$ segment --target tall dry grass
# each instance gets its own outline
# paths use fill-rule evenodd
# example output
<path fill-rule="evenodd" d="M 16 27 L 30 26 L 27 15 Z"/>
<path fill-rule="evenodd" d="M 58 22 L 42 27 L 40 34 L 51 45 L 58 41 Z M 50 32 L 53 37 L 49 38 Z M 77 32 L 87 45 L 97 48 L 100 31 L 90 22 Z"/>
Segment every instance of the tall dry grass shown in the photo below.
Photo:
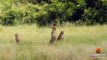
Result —
<path fill-rule="evenodd" d="M 94 26 L 82 26 L 66 25 L 62 27 L 57 27 L 57 36 L 61 30 L 63 30 L 65 34 L 64 35 L 64 40 L 56 42 L 53 44 L 49 44 L 51 28 L 49 27 L 38 27 L 35 25 L 22 25 L 20 26 L 0 26 L 0 60 L 92 60 L 90 56 L 95 53 L 95 49 L 98 47 L 102 48 L 102 53 L 107 54 L 107 25 L 99 26 L 100 25 Z M 15 33 L 19 33 L 21 40 L 20 44 L 17 44 L 14 39 L 14 35 Z M 106 60 L 107 58 L 106 56 L 104 59 L 100 59 L 102 60 Z"/>

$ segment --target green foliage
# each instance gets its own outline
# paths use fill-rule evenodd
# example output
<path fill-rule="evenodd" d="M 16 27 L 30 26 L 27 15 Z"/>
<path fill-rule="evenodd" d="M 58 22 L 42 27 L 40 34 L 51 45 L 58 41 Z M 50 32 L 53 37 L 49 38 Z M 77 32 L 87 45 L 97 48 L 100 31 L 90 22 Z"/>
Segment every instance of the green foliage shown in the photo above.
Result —
<path fill-rule="evenodd" d="M 50 1 L 46 0 L 0 0 L 0 24 L 5 25 L 9 25 L 26 24 L 30 24 L 35 23 L 41 26 L 42 25 L 47 25 L 53 22 L 56 22 L 58 24 L 62 24 L 64 22 L 68 22 L 68 21 L 72 23 L 72 22 L 76 23 L 75 22 L 79 21 L 83 22 L 83 24 L 93 25 L 94 24 L 102 24 L 107 23 L 106 16 L 107 10 L 106 12 L 107 8 L 106 1 L 100 2 L 102 1 L 98 0 L 94 3 L 93 2 L 94 6 L 92 7 L 88 5 L 88 7 L 86 1 L 87 0 L 48 0 Z"/>
<path fill-rule="evenodd" d="M 4 6 L 4 9 L 1 10 L 1 15 L 0 16 L 2 24 L 1 22 L 1 24 L 6 25 L 10 25 L 23 24 L 28 23 L 29 24 L 34 23 L 37 21 L 34 19 L 40 15 L 45 14 L 42 12 L 45 12 L 40 10 L 44 7 L 41 7 L 37 5 L 27 4 L 29 5 L 21 5 L 23 4 L 19 5 L 21 4 L 16 5 L 14 4 L 10 6 Z"/>

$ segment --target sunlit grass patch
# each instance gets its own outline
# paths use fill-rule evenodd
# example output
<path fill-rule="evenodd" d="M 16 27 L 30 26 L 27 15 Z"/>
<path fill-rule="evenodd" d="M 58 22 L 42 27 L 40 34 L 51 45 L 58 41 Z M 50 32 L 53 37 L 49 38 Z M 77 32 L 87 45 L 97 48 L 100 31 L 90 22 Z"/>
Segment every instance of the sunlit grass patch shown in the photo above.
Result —
<path fill-rule="evenodd" d="M 107 43 L 107 27 L 106 25 L 102 26 L 77 26 L 71 25 L 71 27 L 66 25 L 63 27 L 57 27 L 57 37 L 61 30 L 63 30 L 65 34 L 64 35 L 64 39 L 62 41 L 58 41 L 53 44 L 49 44 L 51 28 L 49 27 L 38 27 L 35 25 L 22 25 L 20 26 L 0 26 L 0 60 L 88 60 L 92 59 L 90 57 L 91 54 L 95 53 L 95 49 L 98 47 L 102 48 L 103 49 L 102 52 L 106 54 L 107 54 L 107 47 L 106 49 Z M 14 34 L 16 33 L 19 33 L 21 40 L 19 44 L 16 43 L 14 38 L 15 38 Z"/>

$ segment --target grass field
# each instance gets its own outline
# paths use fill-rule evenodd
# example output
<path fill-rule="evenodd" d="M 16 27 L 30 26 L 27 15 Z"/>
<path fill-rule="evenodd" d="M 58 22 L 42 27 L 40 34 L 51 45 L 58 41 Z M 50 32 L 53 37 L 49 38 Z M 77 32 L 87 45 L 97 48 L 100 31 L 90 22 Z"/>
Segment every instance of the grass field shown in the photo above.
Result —
<path fill-rule="evenodd" d="M 49 27 L 43 27 L 39 28 L 35 25 L 22 25 L 20 26 L 0 26 L 0 60 L 92 60 L 90 56 L 95 53 L 96 48 L 98 47 L 102 48 L 102 53 L 107 54 L 107 25 L 99 26 L 100 25 L 94 26 L 79 26 L 69 25 L 61 27 L 57 27 L 57 36 L 61 30 L 63 30 L 65 34 L 64 35 L 64 39 L 62 41 L 58 41 L 53 44 L 49 44 L 51 28 Z M 20 44 L 16 44 L 14 37 L 15 32 L 20 34 L 21 41 Z M 99 59 L 102 60 L 106 60 L 107 58 L 106 56 L 104 59 Z"/>

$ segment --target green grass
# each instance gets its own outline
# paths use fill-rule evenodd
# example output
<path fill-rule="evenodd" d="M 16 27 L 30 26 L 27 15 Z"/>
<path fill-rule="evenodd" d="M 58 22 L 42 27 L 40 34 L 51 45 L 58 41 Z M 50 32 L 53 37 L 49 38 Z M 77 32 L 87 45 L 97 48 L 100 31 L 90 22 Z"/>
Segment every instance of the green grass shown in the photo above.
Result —
<path fill-rule="evenodd" d="M 43 27 L 39 28 L 35 25 L 22 25 L 20 26 L 0 26 L 0 60 L 93 60 L 89 57 L 92 56 L 90 55 L 95 53 L 95 49 L 98 47 L 102 48 L 102 53 L 107 54 L 107 25 L 99 26 L 100 25 L 94 26 L 79 26 L 69 25 L 61 27 L 57 27 L 57 36 L 61 30 L 63 30 L 65 34 L 64 35 L 64 39 L 61 41 L 56 42 L 53 44 L 49 44 L 51 28 L 49 27 Z M 21 40 L 20 44 L 16 44 L 14 38 L 14 34 L 19 32 Z M 101 60 L 106 60 L 107 58 L 106 56 L 104 59 Z"/>

